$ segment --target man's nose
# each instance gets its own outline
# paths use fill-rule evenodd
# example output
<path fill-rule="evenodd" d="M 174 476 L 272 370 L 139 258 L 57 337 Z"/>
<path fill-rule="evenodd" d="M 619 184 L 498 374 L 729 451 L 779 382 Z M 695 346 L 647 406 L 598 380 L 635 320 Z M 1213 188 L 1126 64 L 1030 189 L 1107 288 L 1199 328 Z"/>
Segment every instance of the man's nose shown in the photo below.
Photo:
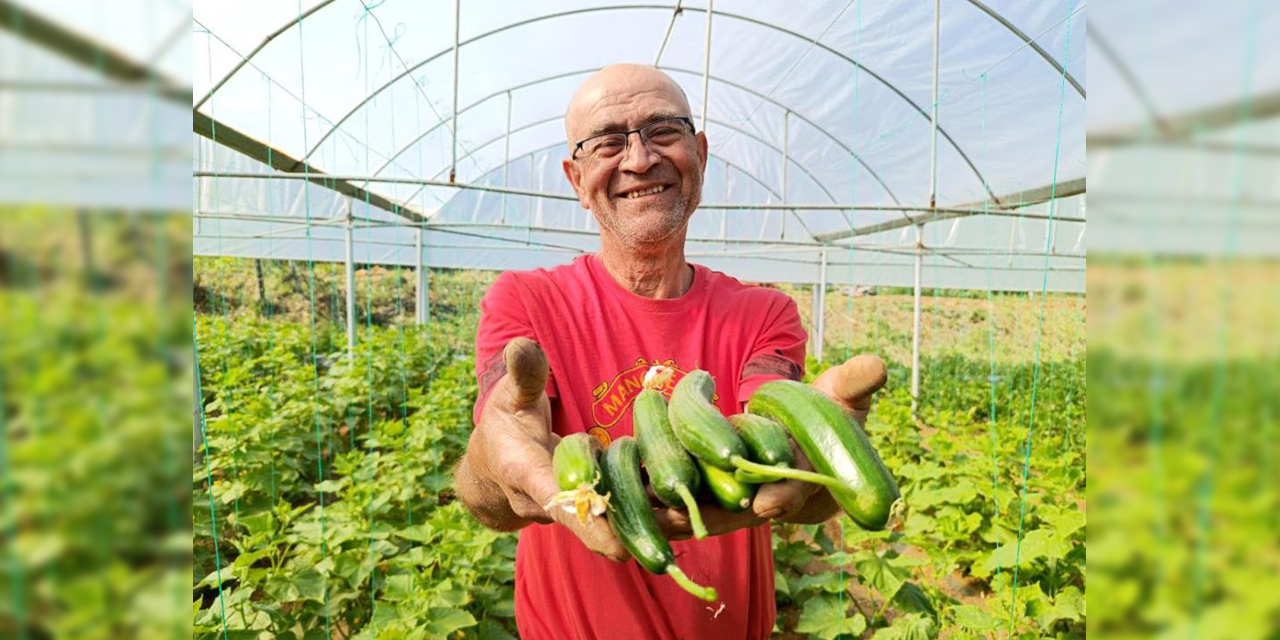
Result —
<path fill-rule="evenodd" d="M 635 132 L 634 137 L 628 135 L 627 145 L 621 162 L 619 166 L 623 170 L 635 173 L 645 173 L 660 161 L 660 157 L 649 148 L 647 143 L 639 132 Z"/>

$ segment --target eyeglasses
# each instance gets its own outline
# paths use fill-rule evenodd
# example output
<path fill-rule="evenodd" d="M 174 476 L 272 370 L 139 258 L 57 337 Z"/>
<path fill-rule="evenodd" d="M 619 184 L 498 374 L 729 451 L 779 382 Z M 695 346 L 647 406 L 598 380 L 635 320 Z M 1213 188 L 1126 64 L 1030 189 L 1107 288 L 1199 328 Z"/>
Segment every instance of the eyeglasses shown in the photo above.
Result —
<path fill-rule="evenodd" d="M 639 133 L 642 143 L 662 148 L 681 142 L 687 134 L 692 134 L 695 130 L 692 120 L 687 117 L 672 117 L 658 120 L 648 124 L 641 128 L 623 132 L 604 133 L 584 139 L 576 144 L 571 158 L 577 160 L 579 152 L 584 152 L 587 157 L 598 160 L 606 160 L 620 156 L 628 147 L 631 134 Z"/>

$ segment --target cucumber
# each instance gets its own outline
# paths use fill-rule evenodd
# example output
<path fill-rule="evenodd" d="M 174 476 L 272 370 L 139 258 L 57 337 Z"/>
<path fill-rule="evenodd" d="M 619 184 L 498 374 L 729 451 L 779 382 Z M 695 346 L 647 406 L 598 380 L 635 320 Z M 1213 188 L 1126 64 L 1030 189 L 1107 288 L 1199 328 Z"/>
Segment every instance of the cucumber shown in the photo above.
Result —
<path fill-rule="evenodd" d="M 553 469 L 560 491 L 543 507 L 548 510 L 559 506 L 572 513 L 576 512 L 579 522 L 586 526 L 589 514 L 603 515 L 609 496 L 597 494 L 595 487 L 602 477 L 596 456 L 601 446 L 596 438 L 584 432 L 580 432 L 563 437 L 553 452 Z"/>
<path fill-rule="evenodd" d="M 685 375 L 674 387 L 668 409 L 671 426 L 680 444 L 693 456 L 706 463 L 730 472 L 734 471 L 733 456 L 744 457 L 748 454 L 745 445 L 712 401 L 716 389 L 710 374 L 702 370 L 695 370 Z"/>
<path fill-rule="evenodd" d="M 702 460 L 696 460 L 703 473 L 708 490 L 716 503 L 726 510 L 737 512 L 745 511 L 750 505 L 756 491 L 755 485 L 737 481 L 733 472 L 723 470 Z"/>
<path fill-rule="evenodd" d="M 600 441 L 583 431 L 563 437 L 553 452 L 553 468 L 559 488 L 563 490 L 574 490 L 584 485 L 593 486 L 599 481 L 600 472 L 596 457 Z"/>
<path fill-rule="evenodd" d="M 840 480 L 844 487 L 831 487 L 832 496 L 844 511 L 859 525 L 870 530 L 883 530 L 900 495 L 896 482 L 865 434 L 850 415 L 821 392 L 805 384 L 788 380 L 776 380 L 761 385 L 747 403 L 750 412 L 779 422 L 786 428 L 818 473 Z"/>
<path fill-rule="evenodd" d="M 713 602 L 719 598 L 714 587 L 704 587 L 692 582 L 676 565 L 671 547 L 660 531 L 640 474 L 638 445 L 632 436 L 618 437 L 603 453 L 601 459 L 602 485 L 613 495 L 608 505 L 608 522 L 617 537 L 641 566 L 653 574 L 669 574 L 684 590 L 703 600 Z"/>
<path fill-rule="evenodd" d="M 750 453 L 750 460 L 732 459 L 735 467 L 734 476 L 740 482 L 755 484 L 764 484 L 786 479 L 805 481 L 836 489 L 848 489 L 845 485 L 837 479 L 817 473 L 796 469 L 794 465 L 795 459 L 786 430 L 778 423 L 765 417 L 749 414 L 737 414 L 729 418 L 730 424 L 736 429 Z"/>
<path fill-rule="evenodd" d="M 707 534 L 694 495 L 700 487 L 700 474 L 693 461 L 676 439 L 668 421 L 666 400 L 661 392 L 651 389 L 643 389 L 635 398 L 633 408 L 633 431 L 654 492 L 663 503 L 673 507 L 685 507 L 688 511 L 694 536 L 698 539 L 705 538 Z"/>
<path fill-rule="evenodd" d="M 746 446 L 751 460 L 762 464 L 794 466 L 794 458 L 789 439 L 785 430 L 780 424 L 767 418 L 750 414 L 738 414 L 728 417 L 729 424 L 734 427 Z"/>
<path fill-rule="evenodd" d="M 760 477 L 772 480 L 793 479 L 811 482 L 839 489 L 846 489 L 839 480 L 823 474 L 796 470 L 789 465 L 763 464 L 747 459 L 748 448 L 731 424 L 711 401 L 715 392 L 714 381 L 706 371 L 696 370 L 685 375 L 673 389 L 668 409 L 671 426 L 677 438 L 687 451 L 702 462 L 719 468 L 730 474 L 738 470 L 753 474 L 751 478 Z M 773 449 L 778 448 L 776 437 L 769 439 Z"/>

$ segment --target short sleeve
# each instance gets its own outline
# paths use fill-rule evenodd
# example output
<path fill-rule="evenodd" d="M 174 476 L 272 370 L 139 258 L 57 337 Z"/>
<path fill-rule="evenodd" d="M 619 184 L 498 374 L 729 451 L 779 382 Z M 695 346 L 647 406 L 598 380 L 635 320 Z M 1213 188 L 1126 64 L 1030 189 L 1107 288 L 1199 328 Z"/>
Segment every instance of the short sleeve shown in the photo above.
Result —
<path fill-rule="evenodd" d="M 740 410 L 759 386 L 768 381 L 779 379 L 802 380 L 804 371 L 807 334 L 803 327 L 795 301 L 787 296 L 777 295 L 771 304 L 761 331 L 754 343 L 750 352 L 745 360 L 738 387 L 738 400 Z"/>
<path fill-rule="evenodd" d="M 525 337 L 538 341 L 538 337 L 533 329 L 522 293 L 522 289 L 514 272 L 506 272 L 501 275 L 487 291 L 480 304 L 480 316 L 476 334 L 475 361 L 478 390 L 476 403 L 473 409 L 473 420 L 478 421 L 481 409 L 494 386 L 506 372 L 503 351 L 508 342 L 517 337 Z M 552 381 L 548 380 L 548 393 L 554 395 Z"/>

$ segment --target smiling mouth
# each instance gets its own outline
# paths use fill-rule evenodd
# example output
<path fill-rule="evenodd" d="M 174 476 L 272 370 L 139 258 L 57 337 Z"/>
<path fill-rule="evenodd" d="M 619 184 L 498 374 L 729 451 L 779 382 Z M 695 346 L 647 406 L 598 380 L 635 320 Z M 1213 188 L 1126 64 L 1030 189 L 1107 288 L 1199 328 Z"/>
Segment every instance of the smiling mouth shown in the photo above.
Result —
<path fill-rule="evenodd" d="M 621 198 L 626 199 L 636 199 L 647 196 L 661 193 L 668 188 L 666 185 L 658 185 L 653 187 L 625 193 L 620 195 Z"/>

